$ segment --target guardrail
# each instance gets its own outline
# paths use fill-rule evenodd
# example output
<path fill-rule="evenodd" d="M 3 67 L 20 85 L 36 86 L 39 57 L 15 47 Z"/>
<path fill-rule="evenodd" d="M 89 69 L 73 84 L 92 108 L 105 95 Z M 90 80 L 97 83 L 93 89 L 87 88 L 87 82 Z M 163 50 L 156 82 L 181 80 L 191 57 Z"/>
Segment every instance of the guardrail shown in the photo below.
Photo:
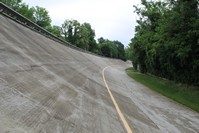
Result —
<path fill-rule="evenodd" d="M 42 35 L 43 35 L 51 39 L 64 45 L 79 51 L 90 54 L 97 56 L 103 57 L 105 56 L 101 56 L 96 54 L 89 51 L 87 51 L 78 47 L 77 47 L 62 39 L 54 35 L 45 29 L 36 24 L 27 18 L 23 16 L 17 12 L 1 2 L 0 3 L 0 14 L 1 14 L 17 22 L 18 23 L 23 25 L 41 34 Z"/>

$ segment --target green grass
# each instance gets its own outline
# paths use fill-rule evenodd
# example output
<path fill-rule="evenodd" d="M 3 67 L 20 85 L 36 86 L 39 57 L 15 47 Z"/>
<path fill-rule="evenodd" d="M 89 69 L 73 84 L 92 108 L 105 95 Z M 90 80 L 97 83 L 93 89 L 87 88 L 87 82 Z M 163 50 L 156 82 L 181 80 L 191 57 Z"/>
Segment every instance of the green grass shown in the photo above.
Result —
<path fill-rule="evenodd" d="M 141 83 L 151 89 L 159 93 L 176 101 L 198 112 L 199 112 L 199 88 L 195 87 L 193 87 L 181 84 L 177 84 L 171 81 L 161 79 L 153 76 L 137 73 L 130 72 L 128 71 L 133 69 L 132 68 L 128 68 L 127 74 L 135 80 Z"/>
<path fill-rule="evenodd" d="M 133 70 L 134 70 L 134 68 L 132 67 L 126 69 L 127 71 L 130 70 L 128 71 Z"/>

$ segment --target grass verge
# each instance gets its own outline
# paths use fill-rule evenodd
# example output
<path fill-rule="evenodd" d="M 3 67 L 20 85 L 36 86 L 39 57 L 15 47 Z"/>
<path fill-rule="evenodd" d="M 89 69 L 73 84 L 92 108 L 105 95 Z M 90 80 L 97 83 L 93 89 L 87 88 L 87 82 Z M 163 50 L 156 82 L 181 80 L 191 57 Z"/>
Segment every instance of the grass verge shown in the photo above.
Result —
<path fill-rule="evenodd" d="M 180 103 L 198 112 L 199 112 L 199 88 L 197 87 L 189 86 L 181 84 L 177 84 L 172 81 L 165 80 L 152 76 L 139 73 L 128 72 L 131 70 L 133 70 L 132 68 L 128 68 L 127 74 L 132 78 L 137 81 L 151 89 L 155 91 Z"/>

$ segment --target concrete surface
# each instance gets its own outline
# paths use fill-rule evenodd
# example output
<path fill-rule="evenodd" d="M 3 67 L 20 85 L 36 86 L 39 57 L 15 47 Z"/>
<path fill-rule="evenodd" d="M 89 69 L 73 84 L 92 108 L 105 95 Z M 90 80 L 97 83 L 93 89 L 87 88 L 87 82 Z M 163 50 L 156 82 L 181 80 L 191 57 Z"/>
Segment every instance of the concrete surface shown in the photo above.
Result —
<path fill-rule="evenodd" d="M 64 46 L 26 28 L 1 15 L 0 16 L 0 106 L 0 133 L 122 133 L 126 132 L 104 84 L 102 76 L 102 69 L 108 66 L 112 66 L 105 70 L 105 78 L 116 101 L 133 132 L 134 133 L 199 133 L 199 114 L 156 93 L 141 85 L 130 78 L 125 74 L 124 69 L 130 65 L 120 60 L 108 59 L 99 57 L 80 52 Z"/>

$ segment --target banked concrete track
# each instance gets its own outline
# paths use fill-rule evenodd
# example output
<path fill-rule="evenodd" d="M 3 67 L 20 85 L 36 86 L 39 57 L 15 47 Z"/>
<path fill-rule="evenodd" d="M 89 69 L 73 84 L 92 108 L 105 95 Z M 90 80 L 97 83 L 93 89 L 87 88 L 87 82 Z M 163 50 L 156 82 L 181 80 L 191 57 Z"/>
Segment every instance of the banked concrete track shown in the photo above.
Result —
<path fill-rule="evenodd" d="M 128 66 L 125 62 L 118 60 L 104 58 L 77 51 L 68 47 L 64 46 L 17 23 L 4 16 L 0 15 L 0 133 L 91 133 L 122 133 L 127 131 L 121 120 L 104 83 L 104 79 L 109 87 L 130 128 L 135 133 L 195 133 L 199 132 L 199 114 L 160 95 L 148 89 L 132 80 L 125 74 L 124 69 Z M 103 80 L 102 71 L 105 76 Z"/>

